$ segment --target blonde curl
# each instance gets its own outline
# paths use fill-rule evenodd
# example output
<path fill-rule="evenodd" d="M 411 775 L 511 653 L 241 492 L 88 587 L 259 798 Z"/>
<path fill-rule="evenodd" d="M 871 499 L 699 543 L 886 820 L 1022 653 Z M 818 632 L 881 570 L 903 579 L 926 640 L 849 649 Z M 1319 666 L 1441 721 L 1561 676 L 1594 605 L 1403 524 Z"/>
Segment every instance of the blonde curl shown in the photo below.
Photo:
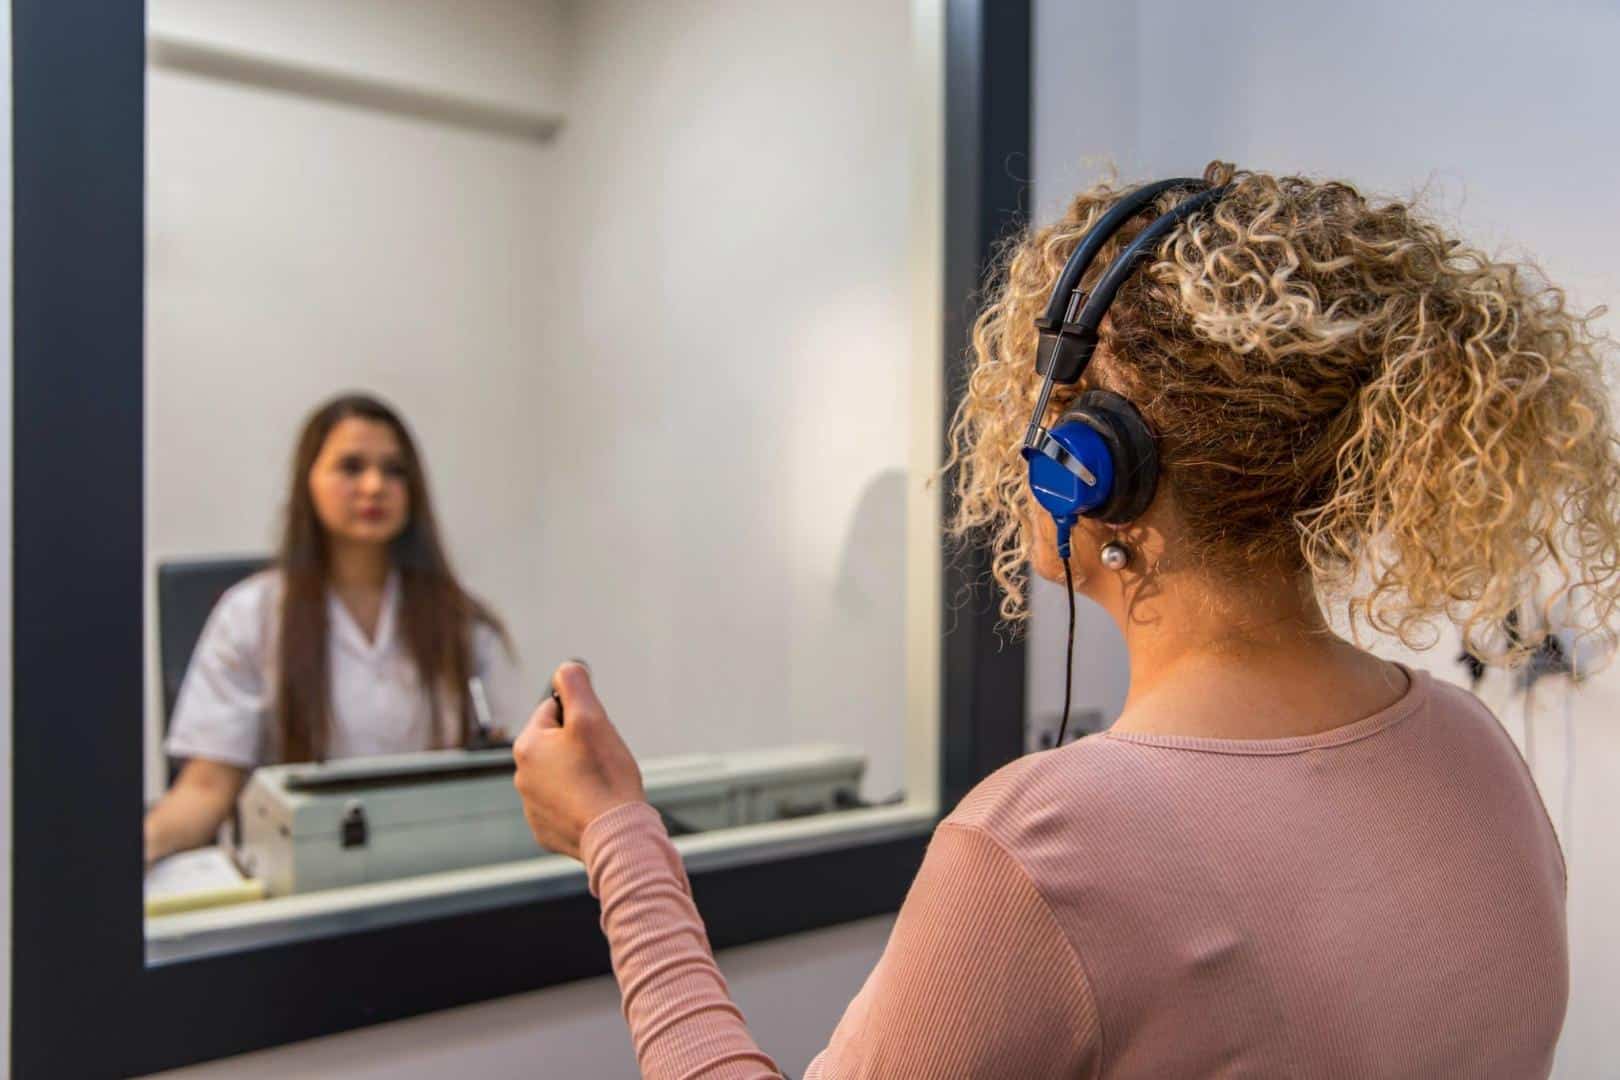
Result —
<path fill-rule="evenodd" d="M 1214 162 L 1205 179 L 1232 186 L 1219 203 L 1175 229 L 1120 291 L 1103 328 L 1097 361 L 1081 385 L 1053 396 L 1050 421 L 1086 386 L 1105 386 L 1131 399 L 1159 439 L 1164 480 L 1195 564 L 1231 576 L 1279 564 L 1309 575 L 1323 601 L 1343 604 L 1352 626 L 1365 625 L 1419 649 L 1433 642 L 1440 619 L 1456 625 L 1467 647 L 1486 657 L 1516 660 L 1537 636 L 1505 640 L 1504 620 L 1528 603 L 1558 612 L 1563 625 L 1609 638 L 1620 589 L 1620 461 L 1602 374 L 1609 341 L 1594 331 L 1592 314 L 1570 311 L 1564 293 L 1528 264 L 1497 260 L 1456 240 L 1401 201 L 1372 201 L 1348 184 L 1243 171 Z M 1030 231 L 1008 247 L 971 337 L 971 370 L 950 430 L 951 534 L 987 544 L 1006 620 L 1024 619 L 1032 543 L 1020 442 L 1037 393 L 1034 321 L 1070 251 L 1123 190 L 1104 182 L 1076 196 L 1057 223 Z M 1150 218 L 1145 214 L 1105 247 L 1083 288 Z M 1185 192 L 1165 195 L 1155 209 L 1168 210 Z"/>

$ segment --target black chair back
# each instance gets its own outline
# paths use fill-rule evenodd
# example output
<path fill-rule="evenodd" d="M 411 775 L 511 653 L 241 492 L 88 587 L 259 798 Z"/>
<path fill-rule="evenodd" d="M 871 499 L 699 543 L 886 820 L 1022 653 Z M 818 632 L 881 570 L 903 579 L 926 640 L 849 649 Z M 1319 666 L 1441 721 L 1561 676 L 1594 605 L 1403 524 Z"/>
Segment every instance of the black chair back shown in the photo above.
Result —
<path fill-rule="evenodd" d="M 234 557 L 202 560 L 172 561 L 159 564 L 157 571 L 158 644 L 163 696 L 163 729 L 167 732 L 189 663 L 209 615 L 224 593 L 235 584 L 266 568 L 271 561 L 265 557 Z"/>

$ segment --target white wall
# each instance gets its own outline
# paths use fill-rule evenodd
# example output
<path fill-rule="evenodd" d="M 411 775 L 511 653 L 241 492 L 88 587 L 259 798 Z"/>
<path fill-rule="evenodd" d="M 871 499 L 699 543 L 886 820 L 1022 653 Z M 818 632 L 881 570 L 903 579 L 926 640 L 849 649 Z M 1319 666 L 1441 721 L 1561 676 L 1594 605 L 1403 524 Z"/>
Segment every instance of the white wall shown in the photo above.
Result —
<path fill-rule="evenodd" d="M 910 163 L 908 4 L 892 0 L 837 5 L 595 2 L 574 7 L 573 79 L 560 151 L 567 161 L 566 247 L 575 257 L 544 304 L 557 314 L 549 388 L 534 411 L 544 456 L 536 481 L 549 517 L 532 550 L 539 564 L 569 571 L 548 576 L 546 605 L 568 616 L 543 631 L 544 656 L 589 656 L 636 751 L 648 755 L 831 739 L 864 747 L 870 755 L 868 792 L 883 796 L 901 787 L 904 706 L 905 532 L 911 370 Z"/>
<path fill-rule="evenodd" d="M 1252 168 L 1350 178 L 1365 188 L 1404 196 L 1426 188 L 1430 202 L 1474 241 L 1512 253 L 1532 253 L 1582 306 L 1620 300 L 1620 269 L 1612 257 L 1620 232 L 1620 145 L 1609 137 L 1620 78 L 1611 56 L 1620 44 L 1620 10 L 1594 4 L 1547 4 L 1526 20 L 1522 8 L 1504 3 L 1422 5 L 1383 0 L 1355 6 L 1269 0 L 1235 8 L 1166 0 L 1129 4 L 1040 0 L 1036 3 L 1034 167 L 1038 212 L 1044 221 L 1111 160 L 1126 178 L 1196 174 L 1216 156 Z M 1564 736 L 1564 685 L 1543 683 L 1531 714 L 1536 774 L 1569 856 L 1573 997 L 1558 1060 L 1559 1076 L 1602 1076 L 1614 1061 L 1613 1011 L 1620 989 L 1620 851 L 1610 827 L 1620 812 L 1620 664 L 1575 691 L 1570 710 L 1574 755 Z M 1123 645 L 1107 618 L 1082 606 L 1077 653 L 1077 701 L 1116 716 L 1126 690 Z M 1044 586 L 1036 593 L 1030 673 L 1031 715 L 1055 714 L 1060 709 L 1064 613 L 1061 588 Z M 1498 677 L 1481 689 L 1523 744 L 1522 700 Z M 1449 642 L 1421 659 L 1436 675 L 1461 680 Z M 1567 760 L 1575 761 L 1573 786 L 1566 788 Z"/>
<path fill-rule="evenodd" d="M 567 83 L 568 49 L 560 21 L 566 17 L 567 0 L 478 0 L 448 5 L 439 0 L 276 0 L 148 0 L 148 22 L 152 32 L 191 41 L 232 47 L 258 56 L 445 93 L 461 98 L 523 109 L 556 107 Z"/>
<path fill-rule="evenodd" d="M 147 547 L 149 567 L 172 557 L 267 552 L 274 548 L 292 447 L 301 419 L 320 401 L 343 389 L 371 389 L 398 405 L 421 443 L 454 562 L 471 587 L 506 617 L 535 699 L 544 683 L 544 581 L 532 568 L 534 537 L 554 520 L 531 479 L 547 460 L 534 419 L 537 400 L 549 393 L 546 295 L 558 270 L 560 161 L 557 145 L 481 134 L 152 67 L 148 79 L 147 316 Z M 398 81 L 513 104 L 557 104 L 565 13 L 558 3 L 492 0 L 471 4 L 203 4 L 160 0 L 149 12 L 152 31 L 335 65 L 347 59 Z M 162 783 L 155 639 L 149 643 L 148 786 Z"/>
<path fill-rule="evenodd" d="M 585 655 L 636 752 L 648 756 L 816 741 L 850 742 L 869 752 L 868 794 L 881 798 L 904 786 L 906 508 L 911 422 L 913 196 L 908 4 L 848 4 L 845 15 L 787 4 L 699 3 L 278 4 L 157 0 L 152 30 L 478 97 L 563 111 L 562 134 L 547 145 L 475 134 L 159 69 L 149 75 L 148 548 L 153 559 L 269 549 L 297 422 L 316 400 L 347 386 L 374 388 L 397 402 L 422 441 L 457 568 L 510 624 L 535 695 L 558 660 Z M 150 790 L 162 777 L 155 736 L 147 761 Z"/>

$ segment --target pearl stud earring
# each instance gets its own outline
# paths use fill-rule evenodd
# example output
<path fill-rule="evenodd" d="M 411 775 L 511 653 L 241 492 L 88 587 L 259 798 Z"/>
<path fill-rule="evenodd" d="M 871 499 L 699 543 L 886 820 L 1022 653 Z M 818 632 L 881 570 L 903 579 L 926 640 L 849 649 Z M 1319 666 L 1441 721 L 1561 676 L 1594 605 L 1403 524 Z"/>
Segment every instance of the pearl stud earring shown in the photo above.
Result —
<path fill-rule="evenodd" d="M 1123 570 L 1130 563 L 1131 555 L 1129 548 L 1117 541 L 1109 541 L 1103 545 L 1100 551 L 1100 561 L 1105 568 L 1115 571 Z"/>

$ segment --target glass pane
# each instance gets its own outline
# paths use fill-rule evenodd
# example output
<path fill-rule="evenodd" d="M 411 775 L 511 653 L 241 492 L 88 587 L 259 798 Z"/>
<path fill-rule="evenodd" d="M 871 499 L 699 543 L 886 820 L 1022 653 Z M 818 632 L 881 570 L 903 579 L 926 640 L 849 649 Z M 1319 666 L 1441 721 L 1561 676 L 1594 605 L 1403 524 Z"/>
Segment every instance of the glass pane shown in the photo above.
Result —
<path fill-rule="evenodd" d="M 893 0 L 815 5 L 479 3 L 419 4 L 155 0 L 149 5 L 147 335 L 148 763 L 148 953 L 154 961 L 585 887 L 578 863 L 538 852 L 512 789 L 509 749 L 561 660 L 582 656 L 692 867 L 921 827 L 934 812 L 937 763 L 938 503 L 927 482 L 939 459 L 940 19 L 932 7 Z"/>

